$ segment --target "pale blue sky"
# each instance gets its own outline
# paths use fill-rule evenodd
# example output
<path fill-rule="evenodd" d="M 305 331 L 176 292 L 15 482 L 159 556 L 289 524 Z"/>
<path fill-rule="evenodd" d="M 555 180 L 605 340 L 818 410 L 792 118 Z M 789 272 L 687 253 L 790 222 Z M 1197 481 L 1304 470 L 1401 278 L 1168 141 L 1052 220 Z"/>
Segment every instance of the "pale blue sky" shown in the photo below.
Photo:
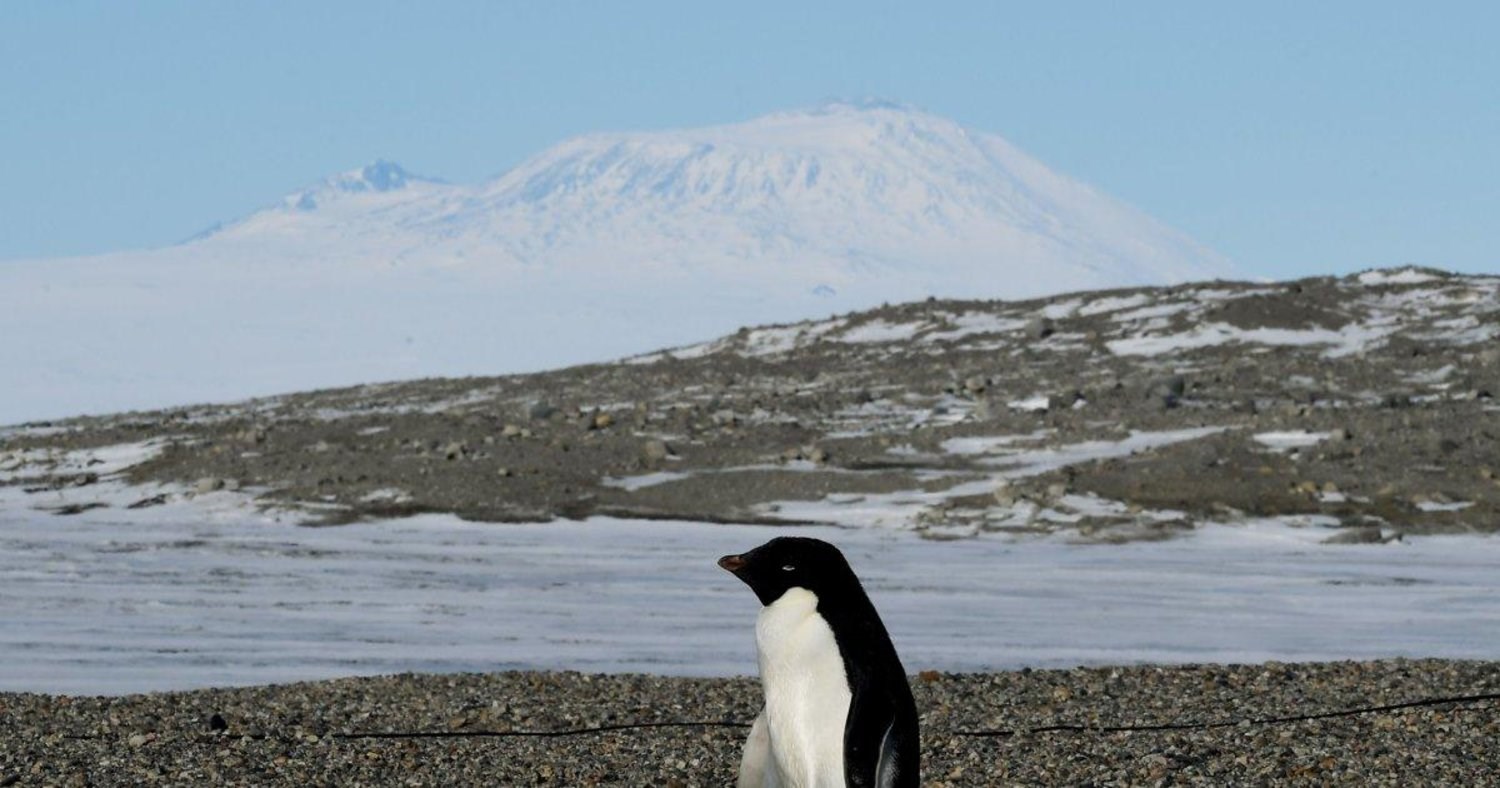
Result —
<path fill-rule="evenodd" d="M 837 97 L 877 96 L 902 101 L 1006 137 L 1043 161 L 1139 206 L 1258 273 L 1280 277 L 1415 262 L 1472 271 L 1500 271 L 1500 3 L 1246 3 L 1237 11 L 1219 3 L 710 3 L 696 2 L 382 3 L 364 1 L 315 3 L 11 2 L 0 5 L 0 179 L 0 260 L 165 245 L 255 209 L 307 182 L 384 156 L 418 172 L 466 183 L 490 177 L 568 135 L 590 131 L 668 128 L 735 121 Z"/>

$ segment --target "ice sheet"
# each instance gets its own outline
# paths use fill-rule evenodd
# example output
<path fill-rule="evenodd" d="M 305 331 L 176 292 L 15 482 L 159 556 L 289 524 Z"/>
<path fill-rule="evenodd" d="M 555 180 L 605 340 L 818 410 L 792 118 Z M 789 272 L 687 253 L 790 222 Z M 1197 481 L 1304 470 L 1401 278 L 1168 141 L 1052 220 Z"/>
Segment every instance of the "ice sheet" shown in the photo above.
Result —
<path fill-rule="evenodd" d="M 1181 540 L 1143 545 L 1081 546 L 1055 540 L 930 542 L 905 533 L 865 529 L 800 529 L 608 520 L 530 525 L 480 525 L 441 516 L 331 528 L 306 528 L 263 522 L 165 518 L 122 524 L 92 512 L 73 518 L 38 517 L 0 521 L 0 689 L 107 694 L 409 671 L 467 671 L 521 668 L 711 675 L 754 673 L 752 624 L 758 605 L 748 590 L 713 565 L 716 558 L 788 532 L 816 536 L 839 543 L 863 578 L 910 669 L 974 670 L 1112 663 L 1295 660 L 1413 656 L 1493 658 L 1500 642 L 1500 541 L 1478 537 L 1432 537 L 1401 544 L 1335 547 L 1316 544 L 1328 531 L 1268 521 L 1208 528 Z"/>

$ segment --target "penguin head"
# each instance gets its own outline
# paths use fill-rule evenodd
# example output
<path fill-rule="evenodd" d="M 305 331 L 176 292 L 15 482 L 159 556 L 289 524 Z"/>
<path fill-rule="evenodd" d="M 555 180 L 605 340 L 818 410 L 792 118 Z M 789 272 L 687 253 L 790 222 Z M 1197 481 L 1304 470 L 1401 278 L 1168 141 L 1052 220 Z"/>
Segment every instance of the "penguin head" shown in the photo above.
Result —
<path fill-rule="evenodd" d="M 779 537 L 743 554 L 723 556 L 718 562 L 719 566 L 731 572 L 753 590 L 763 605 L 770 605 L 792 588 L 803 588 L 821 597 L 851 587 L 858 588 L 858 582 L 840 551 L 831 544 L 817 539 L 801 537 Z"/>

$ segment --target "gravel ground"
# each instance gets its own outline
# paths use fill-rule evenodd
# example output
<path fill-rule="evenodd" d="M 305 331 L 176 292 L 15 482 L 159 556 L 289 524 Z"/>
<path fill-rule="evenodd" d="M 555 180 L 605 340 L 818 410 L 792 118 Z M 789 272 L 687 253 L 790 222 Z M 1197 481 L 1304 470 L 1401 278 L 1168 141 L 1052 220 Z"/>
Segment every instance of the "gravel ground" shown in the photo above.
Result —
<path fill-rule="evenodd" d="M 337 734 L 388 731 L 544 731 L 635 722 L 749 720 L 761 701 L 753 679 L 696 679 L 630 675 L 594 676 L 571 673 L 501 673 L 484 675 L 412 675 L 108 698 L 0 694 L 0 785 L 130 785 L 153 784 L 276 785 L 635 785 L 714 786 L 731 784 L 745 730 L 731 727 L 654 728 L 559 737 L 345 738 Z M 1237 720 L 1333 711 L 1435 697 L 1500 693 L 1500 663 L 1396 660 L 1356 663 L 1101 668 L 962 675 L 925 673 L 913 681 L 923 719 L 924 785 L 1500 785 L 1500 716 L 1493 701 L 1368 713 L 1322 720 L 1169 731 L 1100 732 L 1028 732 L 1006 737 L 975 737 L 961 731 L 1037 728 L 1065 723 L 1106 726 Z"/>

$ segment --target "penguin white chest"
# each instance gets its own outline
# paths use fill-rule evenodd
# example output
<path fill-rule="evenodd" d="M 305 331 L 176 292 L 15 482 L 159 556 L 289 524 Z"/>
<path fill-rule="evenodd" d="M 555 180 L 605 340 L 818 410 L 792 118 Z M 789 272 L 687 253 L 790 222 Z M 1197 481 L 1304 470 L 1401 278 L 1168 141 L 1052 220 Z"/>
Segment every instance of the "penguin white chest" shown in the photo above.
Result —
<path fill-rule="evenodd" d="M 844 788 L 843 742 L 851 695 L 843 660 L 832 630 L 817 610 L 817 595 L 802 588 L 793 588 L 759 613 L 756 632 L 760 671 L 766 703 L 765 713 L 771 753 L 783 785 L 789 788 Z"/>

